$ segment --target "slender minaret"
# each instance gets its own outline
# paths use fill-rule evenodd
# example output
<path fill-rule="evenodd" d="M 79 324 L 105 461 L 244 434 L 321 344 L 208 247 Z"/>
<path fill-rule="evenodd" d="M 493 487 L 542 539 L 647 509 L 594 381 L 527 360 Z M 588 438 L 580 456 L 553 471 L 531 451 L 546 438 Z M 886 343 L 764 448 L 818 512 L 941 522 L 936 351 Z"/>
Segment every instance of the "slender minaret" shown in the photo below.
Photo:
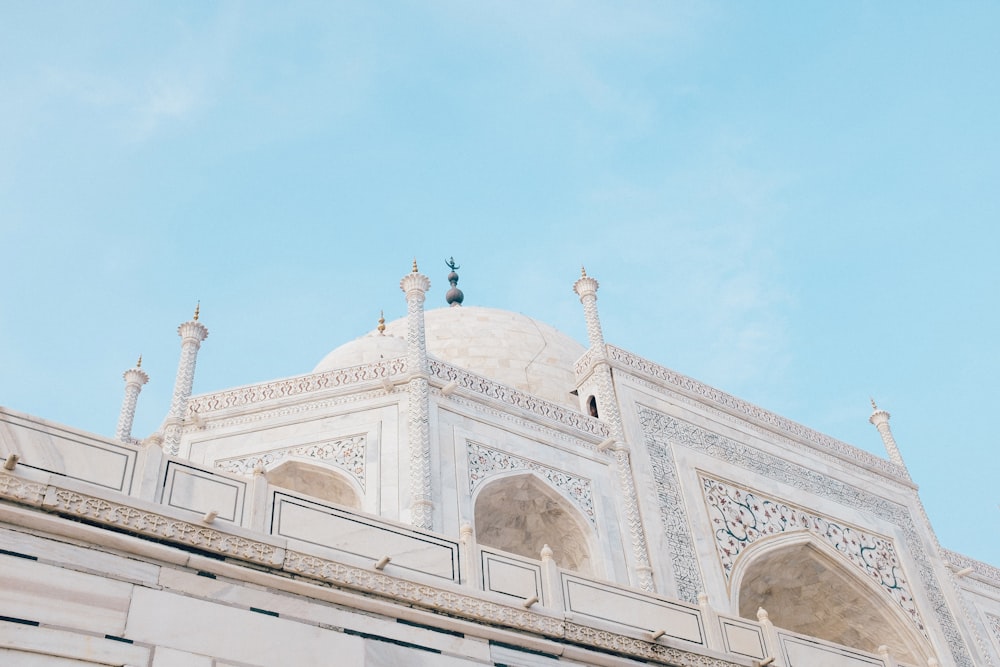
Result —
<path fill-rule="evenodd" d="M 610 435 L 613 440 L 621 496 L 624 504 L 636 570 L 636 582 L 641 589 L 649 591 L 655 590 L 645 534 L 639 507 L 631 465 L 628 446 L 625 440 L 623 424 L 614 388 L 611 370 L 600 322 L 597 306 L 598 281 L 586 274 L 585 268 L 581 267 L 581 276 L 572 287 L 583 305 L 591 351 L 596 351 L 597 359 L 593 373 L 596 381 L 600 415 L 608 423 Z"/>
<path fill-rule="evenodd" d="M 875 426 L 879 432 L 889 457 L 892 462 L 899 466 L 909 479 L 910 477 L 889 425 L 890 414 L 885 410 L 879 409 L 873 397 L 871 401 L 873 412 L 869 418 L 869 422 Z"/>
<path fill-rule="evenodd" d="M 123 375 L 126 384 L 115 436 L 118 441 L 129 442 L 133 440 L 131 433 L 136 410 L 137 402 L 142 386 L 148 382 L 149 378 L 147 373 L 141 369 L 142 358 L 140 354 L 134 368 L 125 371 Z"/>
<path fill-rule="evenodd" d="M 430 287 L 430 279 L 419 273 L 415 258 L 411 272 L 401 279 L 400 286 L 405 295 L 407 306 L 407 367 L 410 378 L 408 384 L 408 428 L 410 471 L 411 523 L 418 528 L 429 530 L 433 527 L 433 508 L 431 474 L 431 457 L 429 423 L 429 389 L 428 380 L 429 370 L 426 347 L 424 321 L 424 308 L 425 296 Z"/>
<path fill-rule="evenodd" d="M 197 356 L 200 345 L 208 336 L 208 329 L 199 322 L 200 302 L 196 307 L 192 320 L 182 323 L 178 328 L 178 334 L 182 339 L 181 352 L 170 409 L 165 425 L 163 447 L 168 454 L 177 455 L 179 451 L 180 431 L 185 415 L 187 402 L 192 392 Z"/>

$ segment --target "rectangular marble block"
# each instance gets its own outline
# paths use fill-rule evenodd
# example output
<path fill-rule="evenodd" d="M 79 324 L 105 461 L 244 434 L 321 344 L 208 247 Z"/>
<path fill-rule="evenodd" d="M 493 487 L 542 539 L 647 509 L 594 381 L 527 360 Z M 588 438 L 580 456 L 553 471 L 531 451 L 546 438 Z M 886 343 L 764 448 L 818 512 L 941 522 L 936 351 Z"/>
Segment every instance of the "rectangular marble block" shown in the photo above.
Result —
<path fill-rule="evenodd" d="M 102 634 L 122 636 L 133 586 L 103 577 L 64 569 L 24 558 L 0 555 L 0 607 L 3 615 L 46 624 L 65 627 Z"/>
<path fill-rule="evenodd" d="M 163 500 L 164 504 L 205 514 L 211 511 L 217 512 L 217 519 L 242 524 L 247 483 L 243 480 L 231 478 L 210 470 L 202 470 L 194 466 L 171 461 L 167 465 L 164 482 Z"/>
<path fill-rule="evenodd" d="M 806 638 L 779 633 L 779 640 L 786 657 L 786 663 L 793 666 L 804 665 L 811 667 L 885 667 L 885 662 L 879 658 L 849 649 Z"/>
<path fill-rule="evenodd" d="M 646 631 L 664 630 L 667 636 L 699 644 L 705 644 L 703 628 L 699 611 L 677 603 L 673 603 L 608 585 L 562 573 L 562 580 L 566 610 L 610 622 L 617 623 Z"/>
<path fill-rule="evenodd" d="M 115 666 L 144 667 L 149 664 L 149 648 L 102 637 L 51 628 L 36 627 L 8 622 L 0 622 L 0 666 L 21 667 L 28 665 L 43 665 L 47 667 L 94 665 L 111 665 Z"/>
<path fill-rule="evenodd" d="M 138 448 L 66 428 L 27 416 L 0 409 L 0 454 L 14 452 L 20 456 L 20 465 L 56 473 L 126 493 L 130 493 Z"/>
<path fill-rule="evenodd" d="M 132 603 L 125 636 L 135 641 L 154 644 L 178 651 L 214 656 L 217 660 L 269 667 L 326 667 L 330 665 L 364 665 L 364 646 L 361 638 L 303 623 L 156 590 L 137 588 Z"/>
<path fill-rule="evenodd" d="M 373 563 L 386 555 L 392 559 L 386 571 L 399 567 L 457 581 L 459 576 L 458 543 L 452 541 L 412 531 L 333 507 L 323 505 L 280 493 L 274 493 L 271 532 L 276 535 L 309 543 L 372 559 Z"/>
<path fill-rule="evenodd" d="M 544 606 L 541 568 L 539 564 L 514 558 L 507 555 L 499 554 L 484 549 L 481 551 L 483 584 L 485 590 L 512 596 L 524 600 L 536 595 Z"/>
<path fill-rule="evenodd" d="M 727 652 L 748 656 L 752 658 L 761 659 L 766 658 L 763 634 L 761 627 L 751 622 L 727 618 L 719 618 L 725 647 Z"/>

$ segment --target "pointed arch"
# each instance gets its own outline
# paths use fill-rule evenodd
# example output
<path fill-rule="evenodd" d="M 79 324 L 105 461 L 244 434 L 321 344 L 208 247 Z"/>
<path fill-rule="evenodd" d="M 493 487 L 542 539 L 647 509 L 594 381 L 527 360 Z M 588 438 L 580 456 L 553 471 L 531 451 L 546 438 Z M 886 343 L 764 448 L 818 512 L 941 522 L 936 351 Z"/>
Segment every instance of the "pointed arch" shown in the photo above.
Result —
<path fill-rule="evenodd" d="M 553 558 L 559 567 L 585 574 L 592 574 L 592 533 L 586 520 L 573 504 L 555 488 L 535 472 L 521 470 L 513 473 L 497 475 L 481 486 L 473 497 L 476 537 L 478 543 L 537 560 L 544 545 L 548 544 L 553 551 Z"/>
<path fill-rule="evenodd" d="M 882 645 L 886 645 L 897 659 L 908 663 L 925 664 L 934 654 L 927 640 L 900 608 L 877 583 L 864 577 L 853 564 L 835 549 L 805 530 L 763 538 L 746 549 L 735 562 L 730 580 L 733 611 L 745 618 L 756 619 L 757 608 L 764 608 L 775 626 L 873 653 Z"/>
<path fill-rule="evenodd" d="M 269 484 L 314 497 L 320 500 L 353 509 L 362 510 L 363 492 L 351 478 L 336 468 L 317 462 L 294 457 L 289 457 L 276 462 L 264 472 Z"/>

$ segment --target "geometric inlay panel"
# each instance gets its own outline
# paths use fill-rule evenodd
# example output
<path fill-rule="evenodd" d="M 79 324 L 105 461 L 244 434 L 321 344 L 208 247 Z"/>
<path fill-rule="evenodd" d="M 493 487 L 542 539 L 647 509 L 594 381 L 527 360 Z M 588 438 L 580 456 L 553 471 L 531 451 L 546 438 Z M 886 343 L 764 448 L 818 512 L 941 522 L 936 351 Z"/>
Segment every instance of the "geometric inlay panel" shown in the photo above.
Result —
<path fill-rule="evenodd" d="M 365 467 L 366 437 L 362 435 L 354 435 L 335 440 L 276 449 L 245 456 L 216 460 L 215 466 L 227 472 L 241 474 L 251 474 L 258 466 L 266 467 L 274 462 L 292 456 L 321 460 L 343 470 L 354 478 L 363 490 L 365 486 Z"/>
<path fill-rule="evenodd" d="M 735 560 L 746 548 L 762 537 L 794 530 L 806 530 L 834 548 L 888 594 L 922 632 L 925 628 L 903 574 L 893 543 L 889 539 L 843 524 L 831 521 L 823 517 L 732 484 L 701 476 L 702 489 L 712 523 L 715 529 L 715 541 L 727 580 L 731 574 Z"/>
<path fill-rule="evenodd" d="M 537 473 L 560 491 L 580 509 L 591 524 L 596 525 L 591 480 L 562 471 L 471 441 L 467 441 L 470 484 L 473 491 L 486 479 L 498 473 L 519 470 L 530 470 Z"/>

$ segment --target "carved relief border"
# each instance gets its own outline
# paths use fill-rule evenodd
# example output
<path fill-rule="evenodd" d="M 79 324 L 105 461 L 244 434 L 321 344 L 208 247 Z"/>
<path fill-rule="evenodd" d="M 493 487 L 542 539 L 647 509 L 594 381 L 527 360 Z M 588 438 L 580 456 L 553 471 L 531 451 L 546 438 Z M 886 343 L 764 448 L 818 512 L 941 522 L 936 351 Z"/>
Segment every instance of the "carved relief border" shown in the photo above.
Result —
<path fill-rule="evenodd" d="M 758 492 L 702 475 L 701 479 L 703 496 L 715 531 L 715 541 L 725 576 L 729 580 L 736 559 L 748 547 L 762 537 L 779 534 L 791 530 L 807 530 L 834 548 L 867 577 L 880 585 L 925 636 L 926 630 L 906 580 L 894 546 L 890 539 L 844 524 L 837 523 L 819 515 L 768 497 Z"/>
<path fill-rule="evenodd" d="M 660 432 L 655 423 L 651 423 L 656 412 L 640 407 L 639 415 L 645 445 L 650 457 L 653 477 L 657 492 L 660 516 L 664 529 L 664 537 L 667 544 L 677 593 L 682 600 L 693 603 L 698 603 L 698 596 L 704 589 L 698 565 L 699 560 L 694 546 L 690 524 L 682 496 L 671 445 L 667 438 L 659 437 Z"/>
<path fill-rule="evenodd" d="M 606 438 L 609 434 L 607 424 L 597 419 L 554 403 L 443 362 L 431 359 L 429 362 L 430 374 L 447 382 L 454 382 L 461 387 L 506 404 L 598 437 Z"/>
<path fill-rule="evenodd" d="M 815 447 L 835 453 L 839 459 L 847 459 L 878 470 L 892 477 L 901 478 L 906 476 L 894 463 L 821 433 L 722 391 L 609 344 L 608 349 L 610 358 L 631 370 L 695 394 L 708 401 L 724 408 L 741 413 L 747 419 L 770 426 L 807 441 Z"/>
<path fill-rule="evenodd" d="M 998 647 L 1000 647 L 1000 617 L 988 613 L 985 614 L 989 628 Z"/>
<path fill-rule="evenodd" d="M 300 376 L 203 395 L 190 397 L 187 407 L 187 413 L 189 417 L 194 413 L 204 414 L 209 412 L 291 397 L 368 381 L 373 381 L 406 374 L 406 358 L 395 358 L 347 368 Z"/>
<path fill-rule="evenodd" d="M 579 508 L 592 525 L 596 528 L 596 521 L 591 480 L 532 461 L 467 439 L 470 487 L 473 491 L 485 480 L 499 473 L 517 470 L 530 470 L 536 472 L 558 489 Z"/>
<path fill-rule="evenodd" d="M 928 607 L 935 610 L 938 622 L 957 665 L 964 667 L 974 667 L 971 656 L 952 615 L 909 511 L 903 506 L 865 490 L 746 445 L 643 406 L 639 406 L 640 419 L 647 442 L 660 443 L 663 448 L 675 443 L 736 465 L 760 475 L 873 515 L 898 526 L 905 537 L 908 550 L 916 562 L 919 577 L 928 597 Z"/>
<path fill-rule="evenodd" d="M 330 441 L 287 447 L 247 456 L 222 459 L 216 461 L 215 466 L 226 472 L 240 474 L 250 474 L 259 466 L 266 467 L 275 462 L 293 456 L 320 460 L 330 464 L 344 471 L 357 481 L 361 488 L 365 489 L 365 471 L 367 443 L 365 435 L 354 435 Z"/>

